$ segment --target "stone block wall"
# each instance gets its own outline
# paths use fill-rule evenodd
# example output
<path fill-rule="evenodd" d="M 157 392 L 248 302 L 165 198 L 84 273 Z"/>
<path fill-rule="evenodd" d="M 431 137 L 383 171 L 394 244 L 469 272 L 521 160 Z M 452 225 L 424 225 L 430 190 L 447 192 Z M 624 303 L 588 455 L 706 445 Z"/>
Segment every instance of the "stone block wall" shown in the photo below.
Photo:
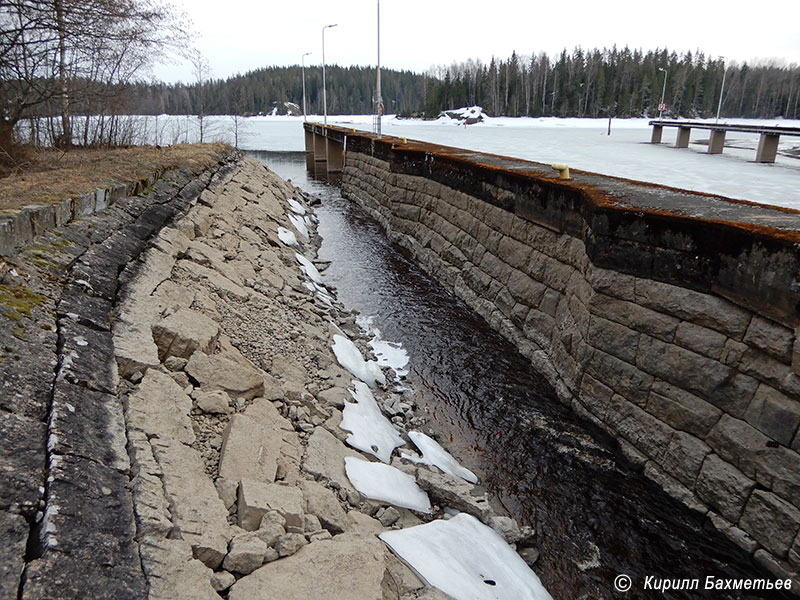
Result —
<path fill-rule="evenodd" d="M 514 174 L 451 160 L 432 151 L 404 151 L 387 142 L 348 136 L 342 191 L 384 225 L 391 239 L 409 250 L 419 263 L 507 338 L 548 378 L 562 401 L 615 436 L 626 455 L 672 495 L 709 517 L 716 527 L 777 576 L 800 579 L 800 346 L 797 333 L 798 287 L 784 289 L 787 265 L 797 265 L 797 249 L 758 238 L 737 260 L 733 251 L 703 261 L 702 237 L 711 232 L 687 233 L 653 227 L 646 214 L 603 215 L 572 188 L 560 191 L 532 178 L 526 183 Z M 758 235 L 736 230 L 721 234 L 730 250 L 736 240 Z M 633 257 L 648 255 L 669 257 L 640 264 Z M 713 263 L 717 266 L 696 273 L 691 265 Z M 615 229 L 607 225 L 613 218 L 626 223 Z"/>

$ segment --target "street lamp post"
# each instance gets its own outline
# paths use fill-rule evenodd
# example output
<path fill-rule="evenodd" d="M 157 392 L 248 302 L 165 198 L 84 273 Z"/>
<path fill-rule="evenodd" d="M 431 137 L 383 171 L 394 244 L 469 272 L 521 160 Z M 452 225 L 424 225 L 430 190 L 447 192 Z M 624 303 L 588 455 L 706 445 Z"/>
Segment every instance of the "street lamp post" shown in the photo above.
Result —
<path fill-rule="evenodd" d="M 659 71 L 664 71 L 664 79 L 662 89 L 661 100 L 659 104 L 659 120 L 662 120 L 664 102 L 666 85 L 668 69 L 663 68 L 659 68 Z"/>
<path fill-rule="evenodd" d="M 720 117 L 721 105 L 722 104 L 725 81 L 727 69 L 727 65 L 723 62 L 723 68 L 724 66 L 723 74 L 723 78 L 721 86 L 720 95 L 717 112 L 716 119 L 716 123 L 718 123 Z M 724 57 L 720 57 L 720 58 L 724 61 Z"/>
<path fill-rule="evenodd" d="M 337 24 L 330 24 L 332 25 L 327 25 L 322 28 L 322 64 L 323 86 L 323 99 L 324 121 L 324 125 L 327 125 L 327 110 L 326 87 L 325 55 L 325 29 L 330 28 L 337 26 Z"/>
<path fill-rule="evenodd" d="M 377 0 L 377 47 L 376 96 L 376 111 L 377 115 L 376 126 L 376 134 L 379 139 L 381 136 L 382 106 L 381 83 L 380 58 L 380 0 Z"/>
<path fill-rule="evenodd" d="M 307 116 L 306 107 L 306 87 L 305 83 L 304 60 L 305 56 L 313 54 L 311 52 L 307 52 L 302 55 L 301 59 L 302 67 L 302 95 L 304 123 L 307 121 L 306 114 Z"/>

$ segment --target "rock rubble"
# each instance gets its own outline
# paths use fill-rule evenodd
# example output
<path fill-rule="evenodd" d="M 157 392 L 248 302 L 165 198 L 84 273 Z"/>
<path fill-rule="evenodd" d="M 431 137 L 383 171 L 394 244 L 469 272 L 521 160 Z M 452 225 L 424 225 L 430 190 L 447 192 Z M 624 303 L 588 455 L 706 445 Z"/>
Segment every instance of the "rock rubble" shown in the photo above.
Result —
<path fill-rule="evenodd" d="M 344 457 L 372 458 L 344 444 L 347 433 L 340 428 L 342 410 L 351 395 L 353 376 L 338 364 L 332 350 L 333 336 L 346 334 L 366 357 L 370 349 L 351 315 L 335 302 L 335 295 L 314 281 L 313 261 L 319 241 L 309 206 L 315 201 L 253 160 L 242 159 L 237 168 L 213 183 L 186 215 L 162 229 L 137 266 L 114 324 L 114 348 L 121 378 L 117 391 L 124 404 L 139 552 L 151 600 L 182 598 L 248 598 L 433 599 L 445 596 L 426 586 L 375 537 L 385 529 L 409 527 L 442 515 L 445 508 L 464 509 L 496 527 L 507 540 L 530 546 L 532 534 L 496 512 L 481 489 L 425 466 L 401 463 L 402 470 L 416 476 L 433 501 L 433 515 L 421 515 L 362 497 L 346 477 Z M 409 399 L 384 388 L 374 390 L 379 404 L 401 433 L 426 423 Z M 310 234 L 288 247 L 279 236 L 279 228 L 294 230 L 299 218 Z"/>

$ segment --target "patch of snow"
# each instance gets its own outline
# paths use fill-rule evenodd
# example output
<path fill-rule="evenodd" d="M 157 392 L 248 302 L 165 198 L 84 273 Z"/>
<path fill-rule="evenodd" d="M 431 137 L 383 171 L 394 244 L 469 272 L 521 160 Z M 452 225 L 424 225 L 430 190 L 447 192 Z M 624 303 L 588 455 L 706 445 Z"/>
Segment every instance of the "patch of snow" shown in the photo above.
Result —
<path fill-rule="evenodd" d="M 352 341 L 341 335 L 336 334 L 333 336 L 334 342 L 332 349 L 340 365 L 371 388 L 375 388 L 378 383 L 385 385 L 386 379 L 377 362 L 373 361 L 365 361 L 361 353 Z"/>
<path fill-rule="evenodd" d="M 366 333 L 373 336 L 369 343 L 376 357 L 378 364 L 382 367 L 388 367 L 393 369 L 397 376 L 397 382 L 408 374 L 407 366 L 409 362 L 409 356 L 407 352 L 403 347 L 401 343 L 393 342 L 383 339 L 380 329 L 373 326 L 374 317 L 370 316 L 366 317 L 359 315 L 356 319 L 357 325 Z"/>
<path fill-rule="evenodd" d="M 422 432 L 412 431 L 408 433 L 410 439 L 419 449 L 423 454 L 422 458 L 414 458 L 413 456 L 404 454 L 404 458 L 407 458 L 413 462 L 431 465 L 436 467 L 445 473 L 461 478 L 471 483 L 477 483 L 478 479 L 476 475 L 468 469 L 462 466 L 456 459 L 434 440 Z"/>
<path fill-rule="evenodd" d="M 379 536 L 391 549 L 398 556 L 428 583 L 457 600 L 553 600 L 538 577 L 515 551 L 496 532 L 468 514 L 462 513 L 447 520 L 439 520 L 407 529 L 382 532 Z"/>
<path fill-rule="evenodd" d="M 317 292 L 316 295 L 323 303 L 330 307 L 333 307 L 333 301 L 332 297 L 327 294 L 323 292 Z"/>
<path fill-rule="evenodd" d="M 291 213 L 287 213 L 287 217 L 293 226 L 302 237 L 308 239 L 309 235 L 308 229 L 304 220 L 300 217 Z"/>
<path fill-rule="evenodd" d="M 352 485 L 362 494 L 371 499 L 390 503 L 396 506 L 409 509 L 428 514 L 431 510 L 430 502 L 426 493 L 418 487 L 414 477 L 386 464 L 380 463 L 374 463 L 353 457 L 345 457 L 345 471 Z"/>
<path fill-rule="evenodd" d="M 298 242 L 296 236 L 292 232 L 287 229 L 283 227 L 278 227 L 277 231 L 279 240 L 283 243 L 288 246 L 297 246 Z"/>
<path fill-rule="evenodd" d="M 73 339 L 77 346 L 82 347 L 84 347 L 88 345 L 88 341 L 82 336 L 75 336 Z"/>
<path fill-rule="evenodd" d="M 292 198 L 287 198 L 287 202 L 289 205 L 291 210 L 295 213 L 301 216 L 306 215 L 306 209 L 298 202 Z"/>
<path fill-rule="evenodd" d="M 388 419 L 383 415 L 372 393 L 367 385 L 360 381 L 353 381 L 354 390 L 349 391 L 355 402 L 345 402 L 340 428 L 349 432 L 346 442 L 353 447 L 362 451 L 373 455 L 383 462 L 388 464 L 391 460 L 391 456 L 395 448 L 405 445 L 404 440 Z"/>
<path fill-rule="evenodd" d="M 298 253 L 295 254 L 297 261 L 301 264 L 301 269 L 312 282 L 316 284 L 322 284 L 322 279 L 321 275 L 310 260 Z"/>

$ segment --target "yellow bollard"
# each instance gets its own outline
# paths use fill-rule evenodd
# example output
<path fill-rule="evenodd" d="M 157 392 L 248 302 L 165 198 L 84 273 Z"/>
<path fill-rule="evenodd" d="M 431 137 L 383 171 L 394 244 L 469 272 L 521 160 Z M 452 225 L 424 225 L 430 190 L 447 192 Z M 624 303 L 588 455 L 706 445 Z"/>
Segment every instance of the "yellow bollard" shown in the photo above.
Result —
<path fill-rule="evenodd" d="M 557 164 L 551 164 L 551 168 L 559 172 L 559 179 L 563 180 L 567 180 L 571 179 L 569 171 L 569 168 L 567 164 L 555 163 Z"/>

